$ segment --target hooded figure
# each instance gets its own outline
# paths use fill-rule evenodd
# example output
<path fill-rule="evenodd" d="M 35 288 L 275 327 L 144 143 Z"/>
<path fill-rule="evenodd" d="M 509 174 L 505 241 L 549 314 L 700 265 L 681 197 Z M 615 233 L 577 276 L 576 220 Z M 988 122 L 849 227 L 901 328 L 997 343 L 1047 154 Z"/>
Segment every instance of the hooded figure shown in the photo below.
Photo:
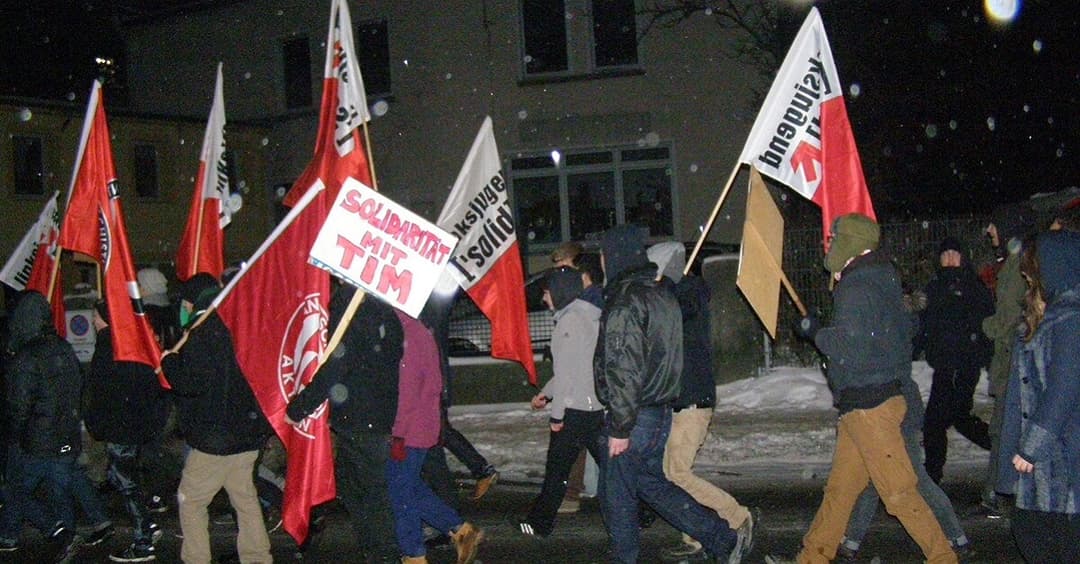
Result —
<path fill-rule="evenodd" d="M 678 284 L 683 277 L 683 272 L 685 265 L 685 248 L 681 243 L 675 242 L 663 242 L 650 246 L 647 251 L 647 257 L 649 261 L 657 265 L 658 276 L 663 276 L 671 279 L 672 282 Z"/>
<path fill-rule="evenodd" d="M 829 249 L 824 259 L 824 265 L 827 270 L 835 275 L 841 273 L 850 260 L 862 254 L 866 251 L 872 251 L 877 249 L 880 241 L 880 228 L 877 223 L 865 215 L 854 213 L 850 213 L 837 218 L 832 225 Z"/>
<path fill-rule="evenodd" d="M 645 248 L 647 229 L 632 224 L 624 224 L 612 228 L 605 232 L 602 242 L 602 254 L 605 278 L 608 285 L 625 272 L 648 264 Z"/>

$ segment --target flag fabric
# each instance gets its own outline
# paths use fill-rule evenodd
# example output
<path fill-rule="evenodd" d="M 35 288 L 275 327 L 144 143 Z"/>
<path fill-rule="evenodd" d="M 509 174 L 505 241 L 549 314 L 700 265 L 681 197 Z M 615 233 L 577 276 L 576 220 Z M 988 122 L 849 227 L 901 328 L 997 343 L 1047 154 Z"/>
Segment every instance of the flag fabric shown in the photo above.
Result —
<path fill-rule="evenodd" d="M 327 213 L 322 184 L 318 182 L 305 193 L 278 227 L 212 304 L 231 333 L 238 362 L 259 403 L 287 451 L 287 467 L 282 515 L 284 528 L 300 544 L 307 536 L 311 507 L 333 499 L 336 495 L 327 404 L 295 426 L 288 425 L 283 418 L 289 401 L 312 380 L 326 345 L 330 283 L 328 272 L 307 264 L 308 254 Z"/>
<path fill-rule="evenodd" d="M 127 237 L 100 82 L 95 81 L 91 93 L 69 192 L 65 216 L 60 229 L 59 246 L 88 256 L 97 261 L 100 267 L 104 287 L 102 291 L 108 305 L 115 360 L 141 363 L 160 369 L 160 350 L 149 321 L 145 314 Z M 159 381 L 163 387 L 170 387 L 159 373 Z"/>
<path fill-rule="evenodd" d="M 225 148 L 225 111 L 223 97 L 222 66 L 219 62 L 217 70 L 215 92 L 202 146 L 199 165 L 188 218 L 177 252 L 176 269 L 178 279 L 184 281 L 199 273 L 207 273 L 220 280 L 224 268 L 223 230 L 231 221 L 231 213 L 226 201 L 230 194 L 230 182 L 224 156 Z"/>
<path fill-rule="evenodd" d="M 755 167 L 763 174 L 789 186 L 821 207 L 824 235 L 828 235 L 834 218 L 854 211 L 875 219 L 874 212 L 845 105 L 842 88 L 820 14 L 812 7 L 776 76 L 740 156 L 740 161 Z"/>
<path fill-rule="evenodd" d="M 37 221 L 19 243 L 14 252 L 0 271 L 0 280 L 16 290 L 29 290 L 36 291 L 46 296 L 52 305 L 54 324 L 59 334 L 64 337 L 66 333 L 66 316 L 60 284 L 54 283 L 51 297 L 49 293 L 50 282 L 59 252 L 57 245 L 60 217 L 58 203 L 58 190 L 47 202 Z"/>
<path fill-rule="evenodd" d="M 536 384 L 536 372 L 529 333 L 521 257 L 505 180 L 503 175 L 490 117 L 486 117 L 436 223 L 461 239 L 452 256 L 450 272 L 491 322 L 491 357 L 517 361 L 525 368 L 531 384 Z"/>
<path fill-rule="evenodd" d="M 332 0 L 319 124 L 314 157 L 283 199 L 283 205 L 293 206 L 302 194 L 317 180 L 322 180 L 326 188 L 326 198 L 333 202 L 345 178 L 352 177 L 369 186 L 376 187 L 373 181 L 363 140 L 362 127 L 370 118 L 362 79 L 355 53 L 350 15 L 347 0 Z"/>

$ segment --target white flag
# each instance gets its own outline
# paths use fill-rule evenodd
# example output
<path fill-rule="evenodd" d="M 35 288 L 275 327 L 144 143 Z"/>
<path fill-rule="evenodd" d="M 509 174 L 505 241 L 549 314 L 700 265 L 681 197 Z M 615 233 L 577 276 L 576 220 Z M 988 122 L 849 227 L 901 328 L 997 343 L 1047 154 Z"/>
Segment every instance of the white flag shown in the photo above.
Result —
<path fill-rule="evenodd" d="M 24 290 L 30 278 L 39 245 L 54 245 L 59 233 L 58 190 L 47 202 L 38 219 L 23 237 L 13 253 L 0 271 L 0 281 L 19 291 Z"/>

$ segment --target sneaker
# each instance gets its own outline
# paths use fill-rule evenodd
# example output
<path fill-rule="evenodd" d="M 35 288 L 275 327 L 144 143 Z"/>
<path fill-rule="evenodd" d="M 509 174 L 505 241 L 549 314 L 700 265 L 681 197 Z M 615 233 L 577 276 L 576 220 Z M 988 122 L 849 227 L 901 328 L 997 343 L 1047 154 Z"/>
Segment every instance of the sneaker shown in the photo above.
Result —
<path fill-rule="evenodd" d="M 66 564 L 72 561 L 77 554 L 82 544 L 82 538 L 78 535 L 64 527 L 62 525 L 54 531 L 49 540 L 55 548 L 53 562 L 57 564 Z"/>
<path fill-rule="evenodd" d="M 122 551 L 117 553 L 109 554 L 109 560 L 116 562 L 143 562 L 156 560 L 155 549 L 153 545 L 145 547 L 138 547 L 134 543 Z"/>
<path fill-rule="evenodd" d="M 838 562 L 853 562 L 857 561 L 858 550 L 843 544 L 841 544 L 838 548 L 835 560 Z"/>
<path fill-rule="evenodd" d="M 19 540 L 12 540 L 0 539 L 0 552 L 12 552 L 17 551 L 20 547 Z"/>
<path fill-rule="evenodd" d="M 159 524 L 155 522 L 150 522 L 147 526 L 150 532 L 151 540 L 152 545 L 156 545 L 159 540 L 163 537 L 164 533 Z"/>
<path fill-rule="evenodd" d="M 728 560 L 729 564 L 737 564 L 743 560 L 752 550 L 755 542 L 754 533 L 757 524 L 761 518 L 761 511 L 759 507 L 754 507 L 749 510 L 748 519 L 736 530 L 737 536 L 736 545 L 729 556 Z"/>
<path fill-rule="evenodd" d="M 519 532 L 528 536 L 541 537 L 547 537 L 550 533 L 550 531 L 542 531 L 535 527 L 527 521 L 522 520 L 516 523 L 516 528 Z"/>
<path fill-rule="evenodd" d="M 498 480 L 499 473 L 492 468 L 488 474 L 478 479 L 475 485 L 472 500 L 475 501 L 480 500 Z"/>
<path fill-rule="evenodd" d="M 282 528 L 283 520 L 281 513 L 274 509 L 269 509 L 264 512 L 264 520 L 266 525 L 267 533 L 270 534 L 275 532 Z"/>
<path fill-rule="evenodd" d="M 153 495 L 146 501 L 146 507 L 149 512 L 154 513 L 163 513 L 168 511 L 169 507 L 166 501 L 161 496 Z"/>
<path fill-rule="evenodd" d="M 107 521 L 92 529 L 94 530 L 86 536 L 83 543 L 88 546 L 95 546 L 112 537 L 115 533 L 115 529 L 112 523 Z"/>
<path fill-rule="evenodd" d="M 450 536 L 457 552 L 457 564 L 470 564 L 475 560 L 478 551 L 478 547 L 484 538 L 484 532 L 468 522 L 465 522 Z"/>
<path fill-rule="evenodd" d="M 678 545 L 662 549 L 660 553 L 661 560 L 665 562 L 688 562 L 698 560 L 703 560 L 707 555 L 703 546 L 695 541 L 691 543 L 681 542 Z"/>

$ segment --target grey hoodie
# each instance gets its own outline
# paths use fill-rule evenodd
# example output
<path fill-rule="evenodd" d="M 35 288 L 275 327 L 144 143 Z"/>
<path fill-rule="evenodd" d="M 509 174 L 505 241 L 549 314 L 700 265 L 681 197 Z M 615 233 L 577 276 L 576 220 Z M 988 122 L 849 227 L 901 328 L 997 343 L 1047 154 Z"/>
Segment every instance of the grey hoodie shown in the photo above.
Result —
<path fill-rule="evenodd" d="M 542 388 L 542 393 L 551 399 L 551 420 L 562 421 L 566 408 L 584 411 L 596 411 L 604 409 L 595 395 L 593 372 L 593 358 L 599 331 L 600 308 L 589 302 L 579 298 L 554 313 L 555 325 L 552 335 L 551 345 L 553 360 L 553 378 Z"/>

